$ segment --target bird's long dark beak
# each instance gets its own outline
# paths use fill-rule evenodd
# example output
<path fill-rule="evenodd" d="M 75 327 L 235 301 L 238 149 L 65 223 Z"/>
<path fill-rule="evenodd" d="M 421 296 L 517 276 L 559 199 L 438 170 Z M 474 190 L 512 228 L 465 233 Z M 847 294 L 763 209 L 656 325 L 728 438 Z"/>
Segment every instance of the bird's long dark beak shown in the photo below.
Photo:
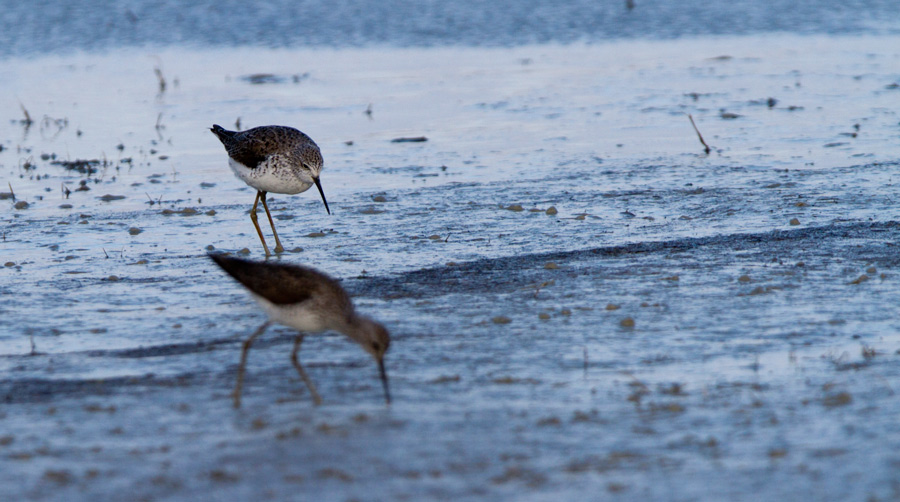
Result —
<path fill-rule="evenodd" d="M 313 179 L 315 184 L 322 198 L 324 204 L 329 215 L 330 215 L 330 210 L 322 188 L 318 177 L 314 178 Z"/>
<path fill-rule="evenodd" d="M 391 402 L 387 377 L 384 363 L 383 359 L 379 359 L 378 363 L 380 375 L 385 395 L 386 403 L 388 406 Z"/>

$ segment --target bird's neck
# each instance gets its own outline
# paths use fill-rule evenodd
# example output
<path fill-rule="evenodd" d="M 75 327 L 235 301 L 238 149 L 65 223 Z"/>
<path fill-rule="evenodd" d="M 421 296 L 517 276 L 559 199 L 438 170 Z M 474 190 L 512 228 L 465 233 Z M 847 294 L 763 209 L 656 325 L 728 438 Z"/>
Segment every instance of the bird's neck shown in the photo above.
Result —
<path fill-rule="evenodd" d="M 358 315 L 354 312 L 340 320 L 340 326 L 336 326 L 333 328 L 343 333 L 358 343 L 362 344 L 365 340 L 365 334 L 369 332 L 372 328 L 373 321 L 365 316 Z"/>

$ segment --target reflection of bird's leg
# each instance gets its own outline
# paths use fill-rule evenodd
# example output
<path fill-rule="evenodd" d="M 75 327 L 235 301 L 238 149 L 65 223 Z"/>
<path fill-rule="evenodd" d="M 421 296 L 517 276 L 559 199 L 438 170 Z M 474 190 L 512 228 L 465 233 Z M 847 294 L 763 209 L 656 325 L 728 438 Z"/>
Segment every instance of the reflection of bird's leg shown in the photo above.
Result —
<path fill-rule="evenodd" d="M 254 341 L 259 336 L 269 327 L 270 323 L 267 321 L 248 338 L 243 342 L 240 362 L 238 370 L 237 380 L 233 395 L 235 408 L 239 408 L 241 404 L 241 397 L 245 370 L 248 352 Z"/>
<path fill-rule="evenodd" d="M 257 209 L 259 200 L 262 195 L 263 200 L 263 204 L 265 208 L 265 192 L 258 191 L 252 208 L 250 214 L 251 219 L 255 227 L 257 232 L 265 251 L 267 259 L 271 254 L 267 246 L 260 228 L 258 224 Z M 268 215 L 268 210 L 266 207 L 266 211 Z M 276 240 L 277 242 L 277 235 Z"/>
<path fill-rule="evenodd" d="M 299 362 L 297 355 L 304 337 L 303 333 L 296 336 L 294 343 L 294 347 L 291 356 L 291 360 L 298 372 L 310 391 L 314 401 L 315 405 L 319 405 L 323 402 L 314 385 Z"/>
<path fill-rule="evenodd" d="M 265 210 L 276 241 L 276 246 L 274 249 L 275 253 L 283 253 L 284 249 L 281 244 L 274 226 L 273 220 L 267 206 L 266 199 L 267 192 L 262 191 L 264 192 L 260 192 L 261 196 L 261 200 L 263 204 Z"/>

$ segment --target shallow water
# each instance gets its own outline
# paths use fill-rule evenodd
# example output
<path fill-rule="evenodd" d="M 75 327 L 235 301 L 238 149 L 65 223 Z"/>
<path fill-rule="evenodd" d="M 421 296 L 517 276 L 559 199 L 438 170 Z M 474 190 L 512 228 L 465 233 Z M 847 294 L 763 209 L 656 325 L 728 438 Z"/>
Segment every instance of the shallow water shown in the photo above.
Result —
<path fill-rule="evenodd" d="M 263 4 L 238 0 L 200 0 L 189 2 L 83 0 L 75 4 L 62 0 L 42 0 L 37 3 L 11 3 L 0 10 L 0 56 L 58 53 L 76 50 L 105 51 L 137 46 L 252 47 L 340 47 L 382 45 L 406 47 L 469 46 L 514 46 L 539 43 L 593 42 L 620 39 L 664 39 L 685 37 L 785 33 L 845 35 L 850 34 L 900 34 L 900 12 L 894 0 L 810 0 L 800 3 L 788 0 L 677 1 L 659 0 L 568 0 L 560 3 L 535 0 L 499 0 L 486 4 L 477 0 L 438 1 L 426 0 L 413 4 L 400 0 L 337 0 L 326 2 L 311 0 L 272 0 Z"/>
<path fill-rule="evenodd" d="M 14 98 L 0 104 L 0 171 L 16 196 L 4 200 L 0 279 L 0 368 L 7 377 L 0 385 L 0 494 L 9 499 L 114 499 L 124 492 L 143 499 L 284 499 L 303 493 L 330 500 L 466 499 L 539 500 L 601 496 L 664 500 L 897 498 L 898 325 L 893 177 L 898 157 L 897 36 L 834 37 L 771 35 L 504 48 L 208 49 L 159 48 L 0 61 L 0 89 Z M 386 323 L 395 337 L 387 362 L 396 404 L 384 408 L 373 362 L 336 334 L 309 338 L 301 354 L 326 403 L 314 408 L 288 360 L 291 331 L 274 328 L 250 353 L 244 410 L 229 407 L 240 343 L 264 318 L 245 293 L 204 257 L 208 249 L 263 255 L 247 214 L 254 193 L 229 173 L 223 148 L 207 129 L 213 122 L 231 128 L 239 117 L 243 128 L 270 123 L 295 125 L 315 138 L 326 156 L 322 184 L 334 213 L 329 217 L 315 192 L 270 198 L 288 261 L 310 264 L 344 280 L 361 309 Z M 53 162 L 98 159 L 86 174 Z M 714 152 L 706 156 L 687 117 L 689 112 Z M 397 137 L 427 136 L 425 143 L 391 143 Z M 27 128 L 18 99 L 35 122 Z M 154 67 L 167 82 L 161 93 Z"/>

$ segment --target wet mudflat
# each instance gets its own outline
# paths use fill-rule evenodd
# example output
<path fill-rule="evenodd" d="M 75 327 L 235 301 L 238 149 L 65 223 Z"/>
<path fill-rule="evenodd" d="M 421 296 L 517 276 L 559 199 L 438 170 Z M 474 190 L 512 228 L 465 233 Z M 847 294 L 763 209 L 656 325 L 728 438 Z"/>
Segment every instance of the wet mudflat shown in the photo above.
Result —
<path fill-rule="evenodd" d="M 898 498 L 898 286 L 894 175 L 900 159 L 896 38 L 770 36 L 502 49 L 182 50 L 3 61 L 0 88 L 19 99 L 33 121 L 29 127 L 17 100 L 3 102 L 0 136 L 4 200 L 0 281 L 0 372 L 0 498 L 45 500 L 181 499 L 472 500 L 557 500 L 583 497 L 664 500 L 778 499 L 887 500 Z M 230 408 L 240 341 L 264 320 L 252 300 L 204 256 L 209 249 L 263 257 L 247 213 L 254 193 L 229 173 L 221 145 L 206 129 L 215 122 L 230 128 L 239 118 L 242 127 L 274 123 L 298 126 L 319 142 L 327 165 L 321 180 L 334 214 L 329 218 L 315 192 L 270 198 L 286 253 L 275 259 L 312 265 L 342 279 L 361 310 L 385 322 L 396 339 L 386 360 L 396 403 L 386 409 L 372 360 L 338 334 L 307 338 L 301 356 L 326 403 L 316 408 L 289 362 L 292 332 L 273 328 L 250 353 L 243 409 Z M 691 114 L 713 151 L 706 156 L 685 114 Z M 391 142 L 424 135 L 425 142 Z"/>

